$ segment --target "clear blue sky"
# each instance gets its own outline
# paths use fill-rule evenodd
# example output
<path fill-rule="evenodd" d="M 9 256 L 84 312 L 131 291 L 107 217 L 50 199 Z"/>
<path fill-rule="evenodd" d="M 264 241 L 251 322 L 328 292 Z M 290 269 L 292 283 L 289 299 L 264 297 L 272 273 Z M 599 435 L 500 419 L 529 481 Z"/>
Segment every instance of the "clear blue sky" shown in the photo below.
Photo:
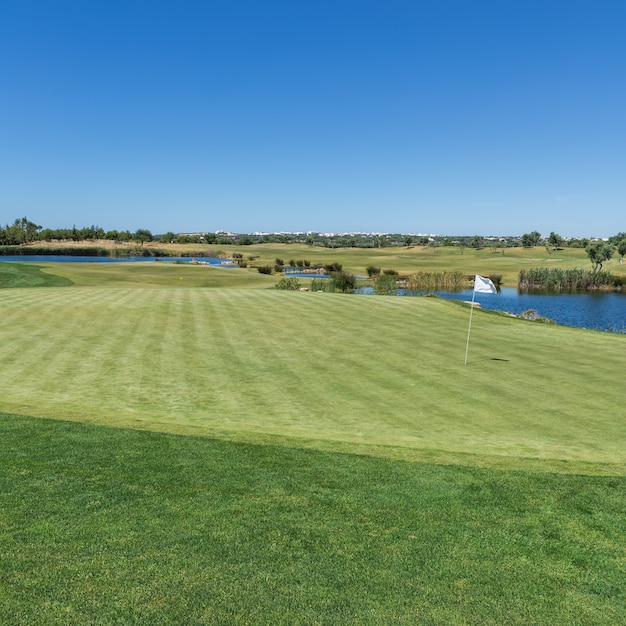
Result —
<path fill-rule="evenodd" d="M 622 0 L 489 0 L 249 0 L 3 0 L 0 10 L 0 224 L 24 216 L 48 228 L 97 225 L 107 230 L 148 228 L 154 233 L 198 231 L 359 231 L 498 235 L 555 231 L 564 236 L 608 236 L 626 229 L 626 3 Z"/>

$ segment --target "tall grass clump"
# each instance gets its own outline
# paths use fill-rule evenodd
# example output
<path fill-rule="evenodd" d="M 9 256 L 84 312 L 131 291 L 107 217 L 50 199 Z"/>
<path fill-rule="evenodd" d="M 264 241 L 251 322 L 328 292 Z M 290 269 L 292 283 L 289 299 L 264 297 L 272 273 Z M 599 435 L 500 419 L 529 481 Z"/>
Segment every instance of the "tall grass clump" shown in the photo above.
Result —
<path fill-rule="evenodd" d="M 396 295 L 397 291 L 397 277 L 392 275 L 383 275 L 378 277 L 374 284 L 374 290 L 375 294 L 380 295 Z"/>
<path fill-rule="evenodd" d="M 442 272 L 419 272 L 410 276 L 408 280 L 408 289 L 411 291 L 447 291 L 451 292 L 460 291 L 467 287 L 467 277 L 465 273 L 458 271 L 444 271 Z"/>
<path fill-rule="evenodd" d="M 606 271 L 595 271 L 580 269 L 543 268 L 530 268 L 520 270 L 518 278 L 518 290 L 523 291 L 529 291 L 540 290 L 562 292 L 571 292 L 604 289 L 621 289 L 621 279 Z"/>
<path fill-rule="evenodd" d="M 320 278 L 313 278 L 311 282 L 310 289 L 312 291 L 319 292 L 336 293 L 336 287 L 334 281 L 328 279 Z"/>

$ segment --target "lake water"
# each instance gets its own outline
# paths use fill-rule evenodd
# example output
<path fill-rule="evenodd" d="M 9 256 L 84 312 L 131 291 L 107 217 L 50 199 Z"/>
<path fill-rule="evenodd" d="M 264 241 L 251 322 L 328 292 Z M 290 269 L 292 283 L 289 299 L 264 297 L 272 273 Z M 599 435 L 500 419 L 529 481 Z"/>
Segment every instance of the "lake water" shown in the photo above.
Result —
<path fill-rule="evenodd" d="M 559 324 L 596 330 L 626 333 L 626 293 L 531 294 L 520 293 L 514 288 L 502 288 L 498 294 L 488 294 L 476 293 L 475 300 L 483 308 L 519 314 L 529 310 L 536 310 L 539 316 L 547 318 Z M 440 297 L 468 301 L 472 300 L 472 289 L 457 293 L 437 293 Z"/>
<path fill-rule="evenodd" d="M 480 304 L 481 308 L 509 312 L 517 315 L 529 310 L 535 310 L 540 317 L 547 318 L 558 324 L 582 328 L 620 333 L 626 333 L 626 293 L 604 293 L 548 294 L 534 294 L 520 293 L 514 288 L 503 288 L 496 294 L 476 294 L 474 301 Z M 473 290 L 470 289 L 455 293 L 443 292 L 434 292 L 440 297 L 471 302 Z M 367 287 L 357 291 L 363 294 L 374 294 L 373 288 Z M 398 295 L 415 295 L 398 289 Z M 425 292 L 417 295 L 425 295 Z"/>
<path fill-rule="evenodd" d="M 153 257 L 133 256 L 121 258 L 90 256 L 54 255 L 15 255 L 13 256 L 0 256 L 0 261 L 11 262 L 55 262 L 88 263 L 145 262 L 183 262 L 190 263 L 194 260 L 203 263 L 215 266 L 233 267 L 237 267 L 230 259 L 206 257 Z"/>

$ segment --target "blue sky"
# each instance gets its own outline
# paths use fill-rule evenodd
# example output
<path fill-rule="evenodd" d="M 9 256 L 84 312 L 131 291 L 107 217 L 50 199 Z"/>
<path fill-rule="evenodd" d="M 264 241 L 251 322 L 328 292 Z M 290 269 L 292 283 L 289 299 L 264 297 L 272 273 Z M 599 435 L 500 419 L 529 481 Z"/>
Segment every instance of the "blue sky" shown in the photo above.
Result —
<path fill-rule="evenodd" d="M 626 229 L 626 1 L 528 0 L 521 2 L 474 0 L 353 1 L 129 0 L 2 0 L 0 16 L 0 224 L 24 216 L 48 228 L 99 225 L 107 230 L 148 228 L 154 233 L 199 231 L 345 231 L 501 235 L 555 231 L 564 236 L 609 236 Z"/>

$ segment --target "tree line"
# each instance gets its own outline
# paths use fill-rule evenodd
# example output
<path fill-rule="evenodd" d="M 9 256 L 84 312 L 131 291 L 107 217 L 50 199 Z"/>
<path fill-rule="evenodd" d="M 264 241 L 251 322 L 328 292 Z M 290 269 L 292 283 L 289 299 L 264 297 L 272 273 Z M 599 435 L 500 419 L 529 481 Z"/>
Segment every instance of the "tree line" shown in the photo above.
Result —
<path fill-rule="evenodd" d="M 617 252 L 622 260 L 626 253 L 626 233 L 621 232 L 605 241 L 592 241 L 588 239 L 565 239 L 553 231 L 546 239 L 536 230 L 521 236 L 487 237 L 480 235 L 465 236 L 411 235 L 396 233 L 383 234 L 377 233 L 363 233 L 341 234 L 309 233 L 243 234 L 216 232 L 183 234 L 171 232 L 155 235 L 148 229 L 140 228 L 132 232 L 128 230 L 105 230 L 97 225 L 56 229 L 45 228 L 24 217 L 14 220 L 13 224 L 0 227 L 0 246 L 21 245 L 34 242 L 107 240 L 140 244 L 151 242 L 187 244 L 250 245 L 258 243 L 296 243 L 329 248 L 382 248 L 392 246 L 451 247 L 481 249 L 485 248 L 502 249 L 509 247 L 534 247 L 544 242 L 549 252 L 566 246 L 586 249 L 593 265 L 598 269 Z"/>

